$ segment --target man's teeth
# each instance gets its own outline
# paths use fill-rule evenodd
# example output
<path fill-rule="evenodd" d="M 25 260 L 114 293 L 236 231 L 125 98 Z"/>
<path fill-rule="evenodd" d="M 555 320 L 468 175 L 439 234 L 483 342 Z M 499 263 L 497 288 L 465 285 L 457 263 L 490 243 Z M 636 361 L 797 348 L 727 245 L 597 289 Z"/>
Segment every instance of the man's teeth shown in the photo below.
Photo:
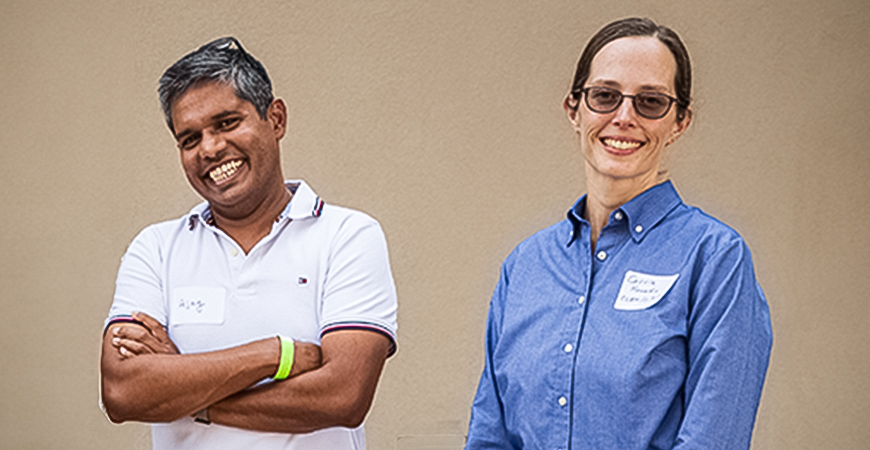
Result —
<path fill-rule="evenodd" d="M 226 163 L 216 168 L 209 172 L 210 178 L 215 182 L 219 182 L 224 180 L 228 178 L 234 174 L 238 168 L 243 163 L 239 160 L 235 160 Z"/>
<path fill-rule="evenodd" d="M 603 141 L 605 145 L 621 150 L 628 150 L 637 148 L 641 146 L 641 143 L 636 141 L 631 141 L 631 142 L 612 139 L 604 139 Z"/>

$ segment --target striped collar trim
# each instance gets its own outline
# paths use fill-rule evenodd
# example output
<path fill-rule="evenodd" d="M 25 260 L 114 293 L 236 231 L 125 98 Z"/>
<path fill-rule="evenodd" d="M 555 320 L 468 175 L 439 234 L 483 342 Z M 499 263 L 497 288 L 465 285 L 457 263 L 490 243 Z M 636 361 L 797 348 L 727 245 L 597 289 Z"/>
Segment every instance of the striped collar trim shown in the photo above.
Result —
<path fill-rule="evenodd" d="M 278 217 L 278 221 L 288 218 L 292 220 L 299 220 L 320 217 L 324 209 L 325 203 L 303 180 L 289 180 L 284 182 L 287 188 L 293 195 L 290 201 Z M 188 214 L 188 228 L 193 231 L 198 221 L 208 226 L 214 226 L 214 218 L 208 202 L 202 202 L 194 207 Z"/>

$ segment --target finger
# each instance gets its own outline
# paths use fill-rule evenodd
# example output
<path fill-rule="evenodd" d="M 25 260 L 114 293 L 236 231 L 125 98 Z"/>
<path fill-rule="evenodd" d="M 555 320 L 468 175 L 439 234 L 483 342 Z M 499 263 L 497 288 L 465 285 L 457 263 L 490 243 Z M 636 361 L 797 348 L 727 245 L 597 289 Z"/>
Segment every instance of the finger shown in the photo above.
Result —
<path fill-rule="evenodd" d="M 168 330 L 154 318 L 144 313 L 136 312 L 134 314 L 134 318 L 143 322 L 149 329 L 149 331 L 161 344 L 166 353 L 179 353 L 178 348 L 171 339 L 168 334 Z"/>
<path fill-rule="evenodd" d="M 120 347 L 118 351 L 121 357 L 121 359 L 125 360 L 133 357 L 136 356 L 124 347 Z"/>
<path fill-rule="evenodd" d="M 113 331 L 112 346 L 119 347 L 122 343 L 135 342 L 137 346 L 125 345 L 132 350 L 137 354 L 143 352 L 137 350 L 139 346 L 146 346 L 150 349 L 149 353 L 158 353 L 165 352 L 166 344 L 140 327 L 127 326 L 120 330 Z"/>
<path fill-rule="evenodd" d="M 149 338 L 153 338 L 149 331 L 143 326 L 139 324 L 125 324 L 113 327 L 112 331 L 113 337 L 118 337 L 123 339 L 144 340 Z"/>
<path fill-rule="evenodd" d="M 117 344 L 113 339 L 113 344 L 120 349 L 122 349 L 135 355 L 149 354 L 158 352 L 150 346 L 137 341 L 131 340 L 121 339 L 115 338 L 118 340 Z"/>
<path fill-rule="evenodd" d="M 151 333 L 156 335 L 158 333 L 164 331 L 164 326 L 155 319 L 149 315 L 145 313 L 139 312 L 133 312 L 132 317 L 136 320 L 141 322 Z"/>

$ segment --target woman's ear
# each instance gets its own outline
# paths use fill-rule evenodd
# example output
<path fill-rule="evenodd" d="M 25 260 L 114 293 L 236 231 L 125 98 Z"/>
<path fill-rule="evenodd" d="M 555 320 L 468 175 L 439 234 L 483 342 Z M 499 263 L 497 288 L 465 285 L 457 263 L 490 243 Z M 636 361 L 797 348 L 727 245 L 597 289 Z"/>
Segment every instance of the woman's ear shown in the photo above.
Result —
<path fill-rule="evenodd" d="M 579 111 L 580 101 L 574 98 L 570 92 L 565 98 L 562 105 L 567 115 L 569 121 L 572 125 L 572 128 L 576 131 L 580 132 L 580 118 Z"/>
<path fill-rule="evenodd" d="M 690 124 L 692 120 L 693 114 L 692 108 L 687 108 L 684 112 L 682 120 L 678 120 L 674 125 L 673 131 L 671 136 L 666 143 L 667 146 L 673 143 L 683 134 Z"/>

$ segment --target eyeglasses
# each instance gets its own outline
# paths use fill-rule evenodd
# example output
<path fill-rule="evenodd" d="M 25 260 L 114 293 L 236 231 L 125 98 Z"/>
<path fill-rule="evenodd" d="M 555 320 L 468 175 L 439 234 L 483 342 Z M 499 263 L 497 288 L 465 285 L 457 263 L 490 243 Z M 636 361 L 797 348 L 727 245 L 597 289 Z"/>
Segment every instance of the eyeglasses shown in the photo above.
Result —
<path fill-rule="evenodd" d="M 666 94 L 653 92 L 644 92 L 632 95 L 626 95 L 615 89 L 597 86 L 584 88 L 579 91 L 580 96 L 585 93 L 585 102 L 588 108 L 595 113 L 604 114 L 611 113 L 619 108 L 624 98 L 631 98 L 634 109 L 642 117 L 653 120 L 660 119 L 667 115 L 672 105 L 677 99 Z"/>

